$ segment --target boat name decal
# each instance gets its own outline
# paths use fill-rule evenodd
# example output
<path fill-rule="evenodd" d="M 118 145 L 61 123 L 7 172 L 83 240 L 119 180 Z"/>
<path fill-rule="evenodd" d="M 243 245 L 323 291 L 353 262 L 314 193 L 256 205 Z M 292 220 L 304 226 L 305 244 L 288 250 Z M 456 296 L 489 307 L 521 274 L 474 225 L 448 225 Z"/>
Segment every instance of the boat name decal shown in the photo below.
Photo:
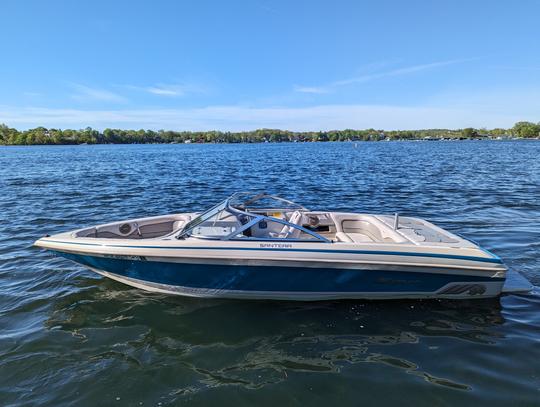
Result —
<path fill-rule="evenodd" d="M 260 247 L 263 248 L 292 248 L 292 244 L 286 243 L 260 243 Z"/>
<path fill-rule="evenodd" d="M 128 260 L 143 261 L 147 261 L 146 257 L 145 256 L 127 255 L 118 255 L 108 254 L 104 254 L 103 257 L 111 258 L 115 259 Z"/>

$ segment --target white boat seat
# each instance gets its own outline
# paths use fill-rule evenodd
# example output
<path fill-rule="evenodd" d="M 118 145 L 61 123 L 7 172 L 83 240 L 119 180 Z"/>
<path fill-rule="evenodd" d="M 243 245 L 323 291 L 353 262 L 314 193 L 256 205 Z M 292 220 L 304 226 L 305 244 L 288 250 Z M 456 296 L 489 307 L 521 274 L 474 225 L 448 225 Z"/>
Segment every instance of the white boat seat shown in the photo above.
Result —
<path fill-rule="evenodd" d="M 341 242 L 356 243 L 360 243 L 373 242 L 373 239 L 372 239 L 366 235 L 361 233 L 351 233 L 337 232 L 335 236 L 337 240 Z"/>
<path fill-rule="evenodd" d="M 296 228 L 292 226 L 285 225 L 276 237 L 276 234 L 272 237 L 285 238 L 297 238 L 301 235 L 301 230 Z M 296 225 L 299 225 L 302 218 L 302 213 L 296 210 L 289 219 L 289 222 Z"/>

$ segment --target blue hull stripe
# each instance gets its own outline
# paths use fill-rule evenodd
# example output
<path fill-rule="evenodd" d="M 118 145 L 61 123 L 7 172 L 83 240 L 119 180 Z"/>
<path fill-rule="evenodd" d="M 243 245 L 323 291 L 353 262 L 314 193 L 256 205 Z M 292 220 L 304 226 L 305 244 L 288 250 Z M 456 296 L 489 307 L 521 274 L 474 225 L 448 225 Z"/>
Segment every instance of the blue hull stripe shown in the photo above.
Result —
<path fill-rule="evenodd" d="M 501 281 L 505 279 L 477 276 L 469 276 L 428 273 L 419 273 L 392 271 L 349 269 L 338 269 L 229 265 L 213 265 L 159 262 L 110 258 L 59 252 L 60 255 L 83 265 L 134 279 L 155 283 L 194 288 L 231 290 L 297 292 L 433 292 L 452 282 L 487 282 Z"/>
<path fill-rule="evenodd" d="M 106 245 L 94 243 L 74 242 L 47 240 L 49 242 L 88 246 L 110 247 L 133 248 L 158 249 L 177 250 L 227 250 L 250 251 L 268 251 L 291 252 L 337 253 L 344 254 L 362 254 L 375 255 L 398 256 L 424 257 L 435 258 L 440 258 L 464 260 L 500 264 L 502 264 L 502 260 L 488 251 L 481 249 L 494 257 L 487 258 L 472 256 L 453 255 L 430 253 L 407 252 L 387 251 L 363 250 L 339 250 L 316 249 L 288 248 L 284 249 L 280 248 L 244 248 L 222 247 L 187 247 L 177 246 L 173 247 L 161 246 L 137 245 L 116 245 L 112 244 Z"/>

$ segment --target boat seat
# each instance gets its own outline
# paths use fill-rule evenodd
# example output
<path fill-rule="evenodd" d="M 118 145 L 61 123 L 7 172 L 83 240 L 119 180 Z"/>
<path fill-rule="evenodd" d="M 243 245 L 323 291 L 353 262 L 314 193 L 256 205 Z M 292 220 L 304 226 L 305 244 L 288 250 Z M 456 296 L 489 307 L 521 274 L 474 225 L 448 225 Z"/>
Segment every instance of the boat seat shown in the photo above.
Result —
<path fill-rule="evenodd" d="M 373 239 L 372 239 L 366 235 L 361 233 L 351 233 L 337 232 L 335 235 L 336 239 L 341 242 L 356 243 L 360 243 L 373 242 Z"/>
<path fill-rule="evenodd" d="M 297 238 L 301 235 L 301 230 L 296 228 L 292 226 L 285 225 L 282 229 L 278 234 L 270 233 L 270 237 L 283 238 Z M 296 211 L 289 217 L 289 223 L 296 224 L 294 225 L 299 225 L 302 218 L 302 212 Z"/>

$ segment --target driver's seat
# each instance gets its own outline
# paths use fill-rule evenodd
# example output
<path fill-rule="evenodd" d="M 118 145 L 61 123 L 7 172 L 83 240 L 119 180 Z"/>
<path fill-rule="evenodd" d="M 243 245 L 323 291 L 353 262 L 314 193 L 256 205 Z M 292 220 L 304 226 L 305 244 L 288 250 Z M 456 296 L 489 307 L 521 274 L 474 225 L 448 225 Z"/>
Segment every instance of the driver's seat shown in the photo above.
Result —
<path fill-rule="evenodd" d="M 292 226 L 285 225 L 278 235 L 277 238 L 298 238 L 302 232 L 301 230 Z M 302 213 L 299 211 L 295 211 L 290 217 L 288 221 L 292 224 L 299 225 L 301 224 L 302 217 Z"/>

